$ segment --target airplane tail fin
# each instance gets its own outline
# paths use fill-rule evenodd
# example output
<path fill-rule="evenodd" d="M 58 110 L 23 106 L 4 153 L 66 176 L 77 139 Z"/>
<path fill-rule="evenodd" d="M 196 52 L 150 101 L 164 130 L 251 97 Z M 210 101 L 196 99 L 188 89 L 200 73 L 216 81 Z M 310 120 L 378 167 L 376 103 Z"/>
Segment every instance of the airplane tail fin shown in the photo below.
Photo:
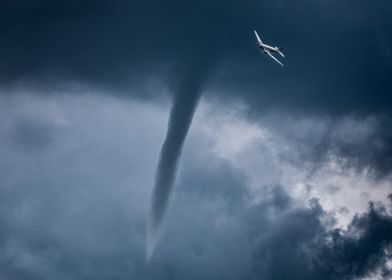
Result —
<path fill-rule="evenodd" d="M 278 49 L 278 53 L 283 57 L 284 57 L 286 56 L 282 53 L 283 49 L 284 48 L 276 48 Z"/>

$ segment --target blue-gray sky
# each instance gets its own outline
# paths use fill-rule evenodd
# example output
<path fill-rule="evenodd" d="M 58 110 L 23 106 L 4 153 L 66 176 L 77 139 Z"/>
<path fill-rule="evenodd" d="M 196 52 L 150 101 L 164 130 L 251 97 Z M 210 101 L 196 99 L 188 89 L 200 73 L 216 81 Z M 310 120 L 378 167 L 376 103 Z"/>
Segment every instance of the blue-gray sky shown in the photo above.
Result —
<path fill-rule="evenodd" d="M 391 255 L 392 221 L 391 213 L 392 119 L 392 4 L 388 1 L 261 1 L 94 1 L 20 1 L 0 2 L 0 279 L 8 279 L 283 279 L 391 279 Z M 156 170 L 173 99 L 177 97 L 179 111 L 187 107 L 188 94 L 194 92 L 201 96 L 183 151 L 161 238 L 150 261 L 146 263 L 146 225 Z M 286 68 L 282 68 L 258 51 L 253 36 L 255 28 L 267 43 L 284 47 Z"/>

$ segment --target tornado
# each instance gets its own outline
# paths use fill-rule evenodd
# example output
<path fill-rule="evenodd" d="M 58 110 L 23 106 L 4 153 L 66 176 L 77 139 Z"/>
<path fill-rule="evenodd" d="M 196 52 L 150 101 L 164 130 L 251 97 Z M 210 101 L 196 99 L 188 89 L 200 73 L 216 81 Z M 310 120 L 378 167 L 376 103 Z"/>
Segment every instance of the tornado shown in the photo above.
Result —
<path fill-rule="evenodd" d="M 174 98 L 169 119 L 166 137 L 163 143 L 161 150 L 155 177 L 155 184 L 152 193 L 150 211 L 147 224 L 146 252 L 147 262 L 151 258 L 156 245 L 160 238 L 164 221 L 176 176 L 182 149 L 187 134 L 200 98 L 207 71 L 205 65 L 200 65 L 200 60 L 195 64 L 191 64 L 187 74 L 187 70 L 182 69 L 179 74 L 181 78 L 177 78 L 178 82 L 174 86 Z"/>

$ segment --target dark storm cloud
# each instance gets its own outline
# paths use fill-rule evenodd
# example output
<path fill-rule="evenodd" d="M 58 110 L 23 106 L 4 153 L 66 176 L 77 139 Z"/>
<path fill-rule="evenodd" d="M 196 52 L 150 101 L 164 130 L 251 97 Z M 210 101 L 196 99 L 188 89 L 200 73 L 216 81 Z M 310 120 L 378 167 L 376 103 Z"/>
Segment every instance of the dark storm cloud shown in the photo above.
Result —
<path fill-rule="evenodd" d="M 1 50 L 2 71 L 1 78 L 4 82 L 17 78 L 29 78 L 38 79 L 43 77 L 63 80 L 72 79 L 108 85 L 132 84 L 155 73 L 168 70 L 172 65 L 188 61 L 186 72 L 192 74 L 192 63 L 195 57 L 199 58 L 201 51 L 215 46 L 216 42 L 212 41 L 213 30 L 217 30 L 215 19 L 219 12 L 219 5 L 210 5 L 193 3 L 191 7 L 181 2 L 159 1 L 135 2 L 121 1 L 98 1 L 94 2 L 84 1 L 41 1 L 34 3 L 27 1 L 1 4 L 3 42 Z M 185 69 L 179 69 L 168 76 L 173 79 Z M 205 11 L 208 15 L 201 20 L 201 16 Z M 207 61 L 211 58 L 206 56 L 202 58 Z"/>
<path fill-rule="evenodd" d="M 308 207 L 296 206 L 286 191 L 281 186 L 263 186 L 262 200 L 255 204 L 249 204 L 250 193 L 246 191 L 246 177 L 223 161 L 212 160 L 206 165 L 197 165 L 193 168 L 184 169 L 183 178 L 180 182 L 181 187 L 177 193 L 177 201 L 169 219 L 168 234 L 160 246 L 159 257 L 167 256 L 174 251 L 174 258 L 170 265 L 172 273 L 165 275 L 174 279 L 184 277 L 191 279 L 202 278 L 205 274 L 200 271 L 200 265 L 209 265 L 208 277 L 218 277 L 224 275 L 229 279 L 315 279 L 329 280 L 336 279 L 357 279 L 379 273 L 385 280 L 390 273 L 386 263 L 391 259 L 390 252 L 392 228 L 392 218 L 381 204 L 370 203 L 368 210 L 355 216 L 346 230 L 338 229 L 330 230 L 333 220 L 322 208 L 316 199 L 310 200 Z M 191 263 L 198 263 L 198 270 L 192 267 L 183 268 L 184 262 L 187 258 Z M 186 241 L 179 235 L 179 231 L 187 236 Z M 194 208 L 182 213 L 185 208 Z M 178 246 L 172 247 L 174 243 Z"/>
<path fill-rule="evenodd" d="M 187 2 L 175 0 L 169 1 L 52 1 L 43 0 L 39 1 L 3 1 L 0 5 L 0 80 L 3 86 L 21 82 L 37 83 L 45 88 L 50 84 L 74 81 L 116 88 L 109 91 L 145 98 L 167 92 L 149 88 L 157 79 L 159 87 L 173 89 L 169 93 L 177 95 L 175 88 L 181 87 L 189 77 L 198 76 L 200 71 L 209 72 L 204 82 L 209 96 L 222 100 L 244 101 L 251 110 L 250 114 L 258 116 L 271 108 L 331 116 L 353 113 L 358 115 L 371 114 L 391 116 L 392 68 L 392 45 L 391 2 L 384 0 L 374 3 L 351 1 L 333 1 L 317 3 L 303 0 L 294 3 L 283 1 L 207 1 Z M 358 149 L 344 145 L 333 148 L 344 156 L 353 155 L 355 164 L 373 164 L 384 173 L 388 173 L 391 166 L 391 138 L 388 133 L 390 124 L 388 120 L 379 124 L 380 129 L 378 137 L 385 144 L 383 148 L 376 147 L 375 155 L 364 154 L 362 147 L 358 154 Z M 265 41 L 285 47 L 287 67 L 282 69 L 260 54 L 253 37 L 252 29 L 257 29 Z M 325 140 L 326 145 L 340 145 L 336 142 Z M 328 150 L 320 145 L 318 151 Z"/>
<path fill-rule="evenodd" d="M 186 159 L 175 204 L 169 216 L 167 233 L 154 260 L 146 267 L 144 254 L 145 218 L 149 181 L 162 135 L 148 119 L 154 114 L 119 106 L 95 96 L 82 102 L 63 105 L 69 116 L 78 115 L 70 122 L 71 129 L 59 128 L 40 120 L 16 121 L 12 127 L 1 125 L 0 192 L 0 278 L 19 279 L 220 279 L 356 279 L 380 270 L 387 278 L 391 239 L 391 216 L 375 203 L 366 212 L 357 214 L 347 231 L 340 229 L 332 231 L 325 221 L 331 218 L 314 199 L 309 206 L 297 206 L 285 190 L 293 186 L 263 186 L 262 201 L 253 202 L 246 176 L 226 162 L 194 156 Z M 371 165 L 385 174 L 391 172 L 391 136 L 389 130 L 391 110 L 391 5 L 388 0 L 375 3 L 347 1 L 312 2 L 208 1 L 187 2 L 183 1 L 20 1 L 0 2 L 0 78 L 2 89 L 15 83 L 37 83 L 44 88 L 51 84 L 73 81 L 111 87 L 111 93 L 116 91 L 143 98 L 152 93 L 141 89 L 155 78 L 176 97 L 173 118 L 179 116 L 175 140 L 178 144 L 169 153 L 175 166 L 196 102 L 187 103 L 188 93 L 197 101 L 204 87 L 212 98 L 244 101 L 256 119 L 267 109 L 278 107 L 284 111 L 319 114 L 331 119 L 323 130 L 306 135 L 310 130 L 305 126 L 287 134 L 285 142 L 301 150 L 297 159 L 311 161 L 313 165 L 319 164 L 328 153 L 346 158 L 361 168 Z M 259 53 L 254 44 L 252 29 L 257 29 L 265 41 L 285 47 L 288 67 L 283 70 Z M 359 122 L 347 123 L 335 114 L 352 114 L 359 117 Z M 10 116 L 14 106 L 2 106 L 1 119 Z M 208 144 L 193 146 L 193 151 L 204 151 Z M 31 110 L 38 115 L 45 111 L 44 106 Z M 376 121 L 362 118 L 369 113 L 374 114 Z M 294 123 L 288 122 L 282 129 L 288 129 Z"/>
<path fill-rule="evenodd" d="M 200 71 L 208 73 L 203 82 L 210 97 L 225 100 L 243 101 L 250 109 L 250 114 L 258 116 L 271 108 L 276 108 L 308 114 L 319 114 L 331 116 L 353 113 L 361 116 L 374 113 L 382 118 L 386 115 L 386 121 L 380 122 L 377 136 L 383 144 L 383 148 L 368 142 L 352 146 L 334 140 L 326 133 L 326 140 L 316 149 L 321 156 L 332 144 L 335 151 L 353 158 L 353 164 L 361 166 L 373 165 L 384 174 L 390 170 L 392 159 L 390 148 L 392 144 L 389 132 L 391 111 L 392 73 L 392 45 L 391 2 L 384 0 L 374 3 L 351 1 L 333 1 L 317 3 L 303 0 L 294 3 L 283 1 L 207 1 L 187 2 L 175 0 L 169 1 L 50 1 L 44 0 L 31 2 L 23 1 L 3 1 L 0 5 L 0 80 L 4 86 L 22 82 L 38 84 L 45 88 L 49 85 L 70 81 L 84 82 L 112 88 L 108 92 L 117 92 L 142 98 L 154 96 L 167 91 L 148 87 L 157 79 L 159 88 L 171 88 L 170 94 L 178 95 L 177 90 L 189 77 L 198 76 Z M 260 54 L 253 37 L 252 29 L 257 29 L 265 41 L 285 48 L 287 68 L 282 69 Z M 371 151 L 363 147 L 376 147 Z"/>
<path fill-rule="evenodd" d="M 68 79 L 126 88 L 147 82 L 147 78 L 156 75 L 163 80 L 178 81 L 178 71 L 169 71 L 177 61 L 186 62 L 186 69 L 178 69 L 193 74 L 193 58 L 209 60 L 219 53 L 223 58 L 210 86 L 224 96 L 240 97 L 257 110 L 273 105 L 294 108 L 307 111 L 339 112 L 354 111 L 389 111 L 391 107 L 391 31 L 391 1 L 378 1 L 374 3 L 351 1 L 333 1 L 317 3 L 303 0 L 294 3 L 282 1 L 267 2 L 253 1 L 207 1 L 187 2 L 174 0 L 170 1 L 49 1 L 37 1 L 3 1 L 0 5 L 1 20 L 0 29 L 2 39 L 0 47 L 1 79 L 5 84 L 18 79 Z M 260 54 L 255 45 L 252 30 L 256 28 L 266 41 L 287 48 L 287 69 L 281 69 Z M 218 51 L 203 53 L 205 49 L 213 49 Z M 200 58 L 200 53 L 207 55 Z"/>
<path fill-rule="evenodd" d="M 310 208 L 297 209 L 290 211 L 275 221 L 265 235 L 255 245 L 256 250 L 254 254 L 253 265 L 255 270 L 266 279 L 341 279 L 358 279 L 378 273 L 385 279 L 391 272 L 386 263 L 391 259 L 390 253 L 392 226 L 392 219 L 381 206 L 375 207 L 372 202 L 367 212 L 354 217 L 346 232 L 338 229 L 334 231 L 327 231 L 322 222 L 326 215 L 316 200 L 311 202 Z"/>
<path fill-rule="evenodd" d="M 392 271 L 387 267 L 387 261 L 391 259 L 392 231 L 392 217 L 387 214 L 383 205 L 376 205 L 370 202 L 368 212 L 355 216 L 349 227 L 348 232 L 343 234 L 339 230 L 329 233 L 330 242 L 328 242 L 321 247 L 318 254 L 315 259 L 315 266 L 319 269 L 321 273 L 329 276 L 325 279 L 357 279 L 377 270 L 380 270 L 382 276 L 386 278 L 390 277 Z"/>

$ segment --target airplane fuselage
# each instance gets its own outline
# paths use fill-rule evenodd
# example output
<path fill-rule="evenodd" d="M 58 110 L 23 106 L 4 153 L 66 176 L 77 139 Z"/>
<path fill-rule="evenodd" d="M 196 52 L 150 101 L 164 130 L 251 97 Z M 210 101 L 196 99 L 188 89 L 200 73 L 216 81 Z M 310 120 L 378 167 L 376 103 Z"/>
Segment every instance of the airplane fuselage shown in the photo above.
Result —
<path fill-rule="evenodd" d="M 279 51 L 278 47 L 273 47 L 269 45 L 263 43 L 259 43 L 258 45 L 261 49 L 271 51 L 269 52 L 274 52 L 278 53 Z"/>
<path fill-rule="evenodd" d="M 271 53 L 277 53 L 283 57 L 284 57 L 284 54 L 282 52 L 282 48 L 274 47 L 271 46 L 267 44 L 263 43 L 256 31 L 255 29 L 254 31 L 257 41 L 258 47 L 262 49 L 263 53 L 268 55 L 278 63 L 283 66 L 284 66 L 279 60 L 274 57 Z"/>

